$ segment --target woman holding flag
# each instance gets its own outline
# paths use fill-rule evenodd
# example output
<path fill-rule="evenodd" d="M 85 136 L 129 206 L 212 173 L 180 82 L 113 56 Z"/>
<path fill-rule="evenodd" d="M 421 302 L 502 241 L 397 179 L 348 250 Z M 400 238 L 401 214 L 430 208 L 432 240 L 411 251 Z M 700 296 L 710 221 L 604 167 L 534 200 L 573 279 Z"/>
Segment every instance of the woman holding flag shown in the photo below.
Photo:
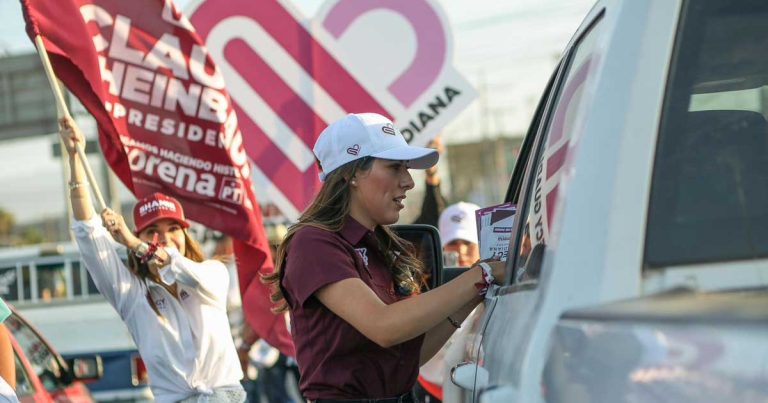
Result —
<path fill-rule="evenodd" d="M 242 373 L 226 315 L 226 298 L 229 279 L 225 265 L 217 260 L 205 260 L 198 244 L 189 235 L 182 207 L 176 199 L 157 192 L 139 201 L 134 208 L 135 231 L 129 230 L 122 216 L 108 208 L 103 211 L 100 218 L 96 215 L 91 200 L 83 164 L 76 149 L 84 145 L 82 135 L 72 119 L 67 117 L 60 120 L 61 134 L 69 156 L 70 173 L 69 196 L 75 220 L 73 229 L 83 261 L 100 292 L 116 310 L 128 328 L 148 369 L 151 389 L 157 402 L 199 401 L 218 402 L 243 402 L 246 395 L 240 383 Z M 114 240 L 128 249 L 127 268 L 114 248 Z"/>
<path fill-rule="evenodd" d="M 422 264 L 416 257 L 410 244 L 387 228 L 398 220 L 406 193 L 415 186 L 408 168 L 424 169 L 434 165 L 438 158 L 436 150 L 409 146 L 390 120 L 378 113 L 350 114 L 328 126 L 320 135 L 313 150 L 320 166 L 322 187 L 312 203 L 289 231 L 277 252 L 276 271 L 268 280 L 279 284 L 272 299 L 291 313 L 292 332 L 301 376 L 300 388 L 304 397 L 318 403 L 341 402 L 373 402 L 402 403 L 413 402 L 411 391 L 416 381 L 420 363 L 424 363 L 434 355 L 474 307 L 480 302 L 494 279 L 504 279 L 504 263 L 481 262 L 446 285 L 419 295 L 423 280 Z"/>

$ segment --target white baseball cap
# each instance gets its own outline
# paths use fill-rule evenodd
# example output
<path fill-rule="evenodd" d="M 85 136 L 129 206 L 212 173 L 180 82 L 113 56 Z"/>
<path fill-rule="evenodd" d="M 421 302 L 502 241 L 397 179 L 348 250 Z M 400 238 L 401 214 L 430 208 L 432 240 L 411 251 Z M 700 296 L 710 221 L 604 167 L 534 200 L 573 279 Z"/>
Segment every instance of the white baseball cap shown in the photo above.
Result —
<path fill-rule="evenodd" d="M 464 202 L 460 202 L 449 206 L 444 209 L 439 218 L 438 224 L 442 247 L 453 241 L 459 239 L 474 243 L 478 243 L 477 228 L 475 213 L 480 207 L 475 204 Z"/>
<path fill-rule="evenodd" d="M 357 114 L 349 114 L 343 118 L 332 123 L 322 131 L 314 146 L 313 151 L 321 165 L 320 181 L 324 181 L 330 173 L 345 164 L 358 159 L 369 156 L 382 159 L 408 161 L 407 167 L 417 169 L 426 169 L 438 163 L 439 154 L 435 149 L 409 146 L 400 132 L 388 118 L 375 113 L 361 113 Z"/>

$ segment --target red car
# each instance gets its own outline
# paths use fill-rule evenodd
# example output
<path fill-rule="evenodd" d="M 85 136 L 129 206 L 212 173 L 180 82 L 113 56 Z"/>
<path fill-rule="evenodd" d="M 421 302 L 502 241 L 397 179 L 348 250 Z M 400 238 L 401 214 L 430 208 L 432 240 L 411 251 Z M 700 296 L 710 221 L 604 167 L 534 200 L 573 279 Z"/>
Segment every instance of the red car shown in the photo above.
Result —
<path fill-rule="evenodd" d="M 64 360 L 34 328 L 19 315 L 15 309 L 11 307 L 13 313 L 8 317 L 4 323 L 9 331 L 12 345 L 15 353 L 16 373 L 16 393 L 21 403 L 42 402 L 55 402 L 92 403 L 94 401 L 84 382 L 96 380 L 101 377 L 102 371 L 100 356 L 91 355 Z"/>

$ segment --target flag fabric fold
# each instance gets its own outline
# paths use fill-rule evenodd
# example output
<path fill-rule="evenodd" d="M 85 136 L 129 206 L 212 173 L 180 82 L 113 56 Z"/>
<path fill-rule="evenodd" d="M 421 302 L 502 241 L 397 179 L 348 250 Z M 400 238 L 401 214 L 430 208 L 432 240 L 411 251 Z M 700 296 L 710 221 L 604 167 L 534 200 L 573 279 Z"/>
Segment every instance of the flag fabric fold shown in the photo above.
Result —
<path fill-rule="evenodd" d="M 159 191 L 181 200 L 188 218 L 233 237 L 245 318 L 256 332 L 269 343 L 287 355 L 294 356 L 293 345 L 283 316 L 272 314 L 268 287 L 260 282 L 259 274 L 272 272 L 273 265 L 259 207 L 252 187 L 250 164 L 245 152 L 235 110 L 225 87 L 223 78 L 191 24 L 175 7 L 171 0 L 21 0 L 29 36 L 41 35 L 57 76 L 91 113 L 98 123 L 100 144 L 106 160 L 118 177 L 137 198 Z"/>

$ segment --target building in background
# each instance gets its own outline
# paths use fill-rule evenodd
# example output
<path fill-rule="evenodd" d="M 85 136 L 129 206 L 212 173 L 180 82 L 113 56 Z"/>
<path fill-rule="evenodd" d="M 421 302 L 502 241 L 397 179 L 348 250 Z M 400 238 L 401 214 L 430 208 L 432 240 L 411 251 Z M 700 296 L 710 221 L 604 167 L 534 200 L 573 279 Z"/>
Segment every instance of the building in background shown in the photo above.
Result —
<path fill-rule="evenodd" d="M 448 145 L 446 154 L 450 175 L 451 191 L 449 195 L 449 200 L 454 202 L 461 201 L 470 201 L 481 206 L 485 206 L 501 203 L 507 190 L 508 179 L 516 163 L 523 137 L 519 135 L 515 137 L 499 137 L 481 140 L 477 142 Z"/>

